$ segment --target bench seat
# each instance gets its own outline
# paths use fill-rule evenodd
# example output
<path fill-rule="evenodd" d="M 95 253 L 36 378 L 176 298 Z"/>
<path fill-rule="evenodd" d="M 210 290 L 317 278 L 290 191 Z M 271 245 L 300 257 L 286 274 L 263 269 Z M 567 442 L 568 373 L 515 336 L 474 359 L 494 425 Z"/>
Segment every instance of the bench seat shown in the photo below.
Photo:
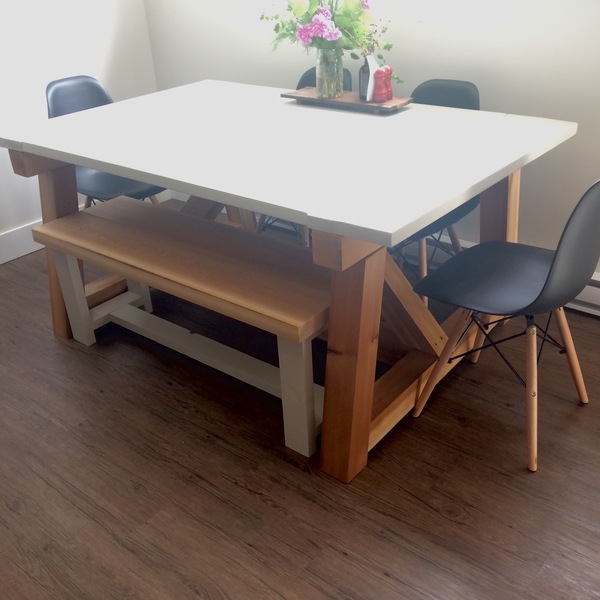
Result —
<path fill-rule="evenodd" d="M 314 453 L 322 407 L 322 388 L 313 384 L 311 341 L 327 327 L 331 276 L 328 270 L 313 264 L 310 249 L 289 244 L 228 225 L 212 222 L 178 211 L 125 198 L 118 198 L 33 228 L 33 237 L 53 253 L 74 339 L 89 345 L 95 342 L 94 330 L 111 320 L 282 398 L 286 445 L 306 455 Z M 278 344 L 279 369 L 154 316 L 148 287 L 155 288 L 276 335 Z M 127 291 L 89 309 L 79 261 L 88 262 L 127 279 Z"/>

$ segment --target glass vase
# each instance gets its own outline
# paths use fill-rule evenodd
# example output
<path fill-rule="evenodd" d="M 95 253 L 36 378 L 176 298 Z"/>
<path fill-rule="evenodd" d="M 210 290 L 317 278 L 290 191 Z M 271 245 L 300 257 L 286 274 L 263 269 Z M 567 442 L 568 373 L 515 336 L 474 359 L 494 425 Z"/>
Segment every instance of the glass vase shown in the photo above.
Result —
<path fill-rule="evenodd" d="M 340 48 L 319 48 L 317 51 L 316 76 L 316 89 L 318 98 L 335 98 L 341 96 L 343 92 L 343 60 L 342 62 L 343 50 Z"/>

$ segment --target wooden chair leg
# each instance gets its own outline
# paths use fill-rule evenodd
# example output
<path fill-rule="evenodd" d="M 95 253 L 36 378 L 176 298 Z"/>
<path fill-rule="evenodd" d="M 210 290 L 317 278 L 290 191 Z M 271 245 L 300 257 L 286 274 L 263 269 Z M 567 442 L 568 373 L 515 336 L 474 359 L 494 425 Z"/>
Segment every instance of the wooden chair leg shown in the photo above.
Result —
<path fill-rule="evenodd" d="M 526 418 L 528 461 L 528 469 L 534 473 L 537 469 L 537 444 L 538 400 L 537 377 L 537 331 L 533 318 L 528 318 L 528 323 L 526 331 Z"/>
<path fill-rule="evenodd" d="M 463 309 L 454 329 L 449 334 L 448 340 L 441 353 L 423 389 L 418 398 L 412 413 L 412 417 L 419 417 L 430 396 L 438 382 L 442 379 L 443 372 L 468 324 L 471 316 L 471 311 Z"/>
<path fill-rule="evenodd" d="M 589 401 L 580 365 L 566 316 L 564 308 L 555 309 L 554 314 L 559 330 L 563 345 L 565 349 L 568 362 L 570 369 L 577 391 L 581 403 L 586 405 Z"/>
<path fill-rule="evenodd" d="M 447 231 L 455 254 L 462 252 L 462 247 L 457 233 L 453 225 L 447 226 Z"/>

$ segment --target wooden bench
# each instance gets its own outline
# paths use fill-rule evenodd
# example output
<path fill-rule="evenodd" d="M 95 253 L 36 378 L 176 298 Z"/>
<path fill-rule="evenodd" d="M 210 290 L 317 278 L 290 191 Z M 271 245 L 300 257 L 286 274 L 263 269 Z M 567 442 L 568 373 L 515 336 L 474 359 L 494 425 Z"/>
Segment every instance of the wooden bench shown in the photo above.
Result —
<path fill-rule="evenodd" d="M 310 249 L 288 244 L 227 225 L 208 221 L 175 210 L 124 198 L 118 198 L 33 228 L 33 238 L 53 253 L 74 339 L 88 345 L 95 343 L 95 330 L 108 322 L 114 322 L 255 386 L 282 399 L 286 445 L 306 456 L 314 453 L 322 412 L 323 389 L 313 383 L 311 341 L 327 326 L 331 276 L 328 270 L 313 264 Z M 153 315 L 149 286 L 277 335 L 279 362 L 278 368 Z M 127 290 L 90 308 L 81 274 L 81 260 L 127 279 Z"/>

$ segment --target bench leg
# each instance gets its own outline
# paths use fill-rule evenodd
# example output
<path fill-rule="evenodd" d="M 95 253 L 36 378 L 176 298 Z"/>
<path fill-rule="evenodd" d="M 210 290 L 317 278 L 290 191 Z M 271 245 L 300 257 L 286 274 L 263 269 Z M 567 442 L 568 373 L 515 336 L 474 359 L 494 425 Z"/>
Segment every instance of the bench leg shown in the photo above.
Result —
<path fill-rule="evenodd" d="M 96 340 L 89 309 L 86 298 L 85 289 L 78 260 L 74 257 L 55 250 L 52 250 L 60 286 L 72 331 L 74 339 L 88 346 L 94 344 Z"/>
<path fill-rule="evenodd" d="M 278 348 L 285 440 L 286 446 L 305 456 L 311 456 L 316 450 L 316 428 L 311 339 L 298 343 L 278 336 Z"/>
<path fill-rule="evenodd" d="M 88 346 L 96 342 L 95 329 L 111 321 L 111 313 L 118 308 L 126 305 L 141 306 L 148 312 L 152 312 L 152 304 L 148 286 L 131 280 L 127 280 L 127 291 L 107 300 L 90 309 L 88 303 L 79 261 L 77 258 L 54 249 L 52 251 L 62 294 L 74 339 Z"/>
<path fill-rule="evenodd" d="M 140 297 L 141 300 L 139 306 L 143 306 L 145 311 L 151 313 L 153 310 L 149 287 L 146 285 L 133 280 L 127 279 L 127 289 Z"/>

